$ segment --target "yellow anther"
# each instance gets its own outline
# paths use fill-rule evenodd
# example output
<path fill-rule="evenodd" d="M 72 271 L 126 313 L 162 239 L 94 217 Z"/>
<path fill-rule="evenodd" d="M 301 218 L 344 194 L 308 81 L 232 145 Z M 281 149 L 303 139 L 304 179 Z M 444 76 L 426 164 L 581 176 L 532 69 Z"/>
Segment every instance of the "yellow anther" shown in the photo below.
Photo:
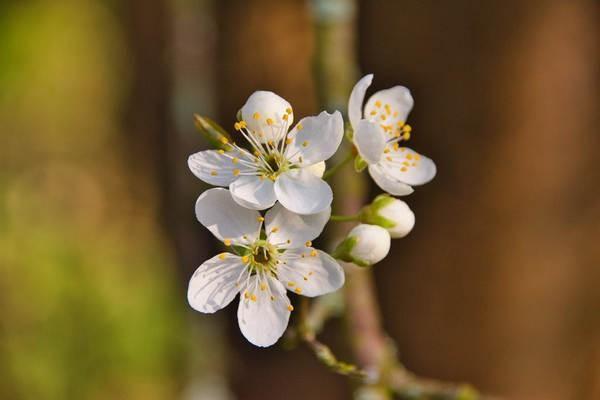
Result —
<path fill-rule="evenodd" d="M 224 242 L 225 246 L 231 246 L 232 242 L 230 239 L 224 239 Z"/>
<path fill-rule="evenodd" d="M 261 115 L 260 117 L 260 113 L 256 112 L 253 115 L 253 119 L 257 120 L 260 119 Z"/>
<path fill-rule="evenodd" d="M 399 149 L 401 153 L 402 152 L 403 152 L 407 149 L 403 147 Z"/>
<path fill-rule="evenodd" d="M 384 108 L 386 112 L 387 115 L 390 115 L 391 114 L 391 110 L 390 105 L 386 103 L 384 106 Z"/>
<path fill-rule="evenodd" d="M 405 122 L 403 121 L 398 121 L 396 125 L 397 125 L 398 128 L 402 128 L 404 126 Z"/>
<path fill-rule="evenodd" d="M 308 281 L 308 277 L 304 276 L 303 275 L 303 280 L 306 281 Z"/>
<path fill-rule="evenodd" d="M 412 131 L 412 127 L 409 125 L 407 124 L 403 126 L 402 129 L 405 132 L 410 132 Z"/>
<path fill-rule="evenodd" d="M 411 136 L 410 133 L 411 132 L 405 132 L 403 136 L 403 138 L 405 141 L 409 140 Z"/>
<path fill-rule="evenodd" d="M 267 287 L 268 286 L 264 283 L 261 283 L 260 285 L 260 289 L 261 291 L 265 291 Z"/>
<path fill-rule="evenodd" d="M 233 169 L 232 173 L 233 173 L 234 176 L 238 176 L 240 174 L 240 170 L 238 169 Z"/>
<path fill-rule="evenodd" d="M 390 152 L 390 149 L 386 147 L 383 152 L 385 153 L 383 154 L 386 154 Z"/>
<path fill-rule="evenodd" d="M 247 124 L 245 120 L 241 120 L 240 122 L 239 120 L 239 124 L 240 128 L 246 128 L 247 126 Z"/>
<path fill-rule="evenodd" d="M 406 161 L 405 161 L 401 163 L 405 166 L 410 166 L 410 163 Z"/>
<path fill-rule="evenodd" d="M 386 120 L 386 118 L 387 118 L 385 114 L 381 114 L 380 118 L 382 119 L 380 120 Z"/>
<path fill-rule="evenodd" d="M 224 144 L 228 144 L 229 142 L 229 141 L 226 137 L 222 136 L 220 139 L 220 141 Z"/>
<path fill-rule="evenodd" d="M 310 241 L 306 241 L 305 244 L 306 247 L 310 247 L 312 246 L 312 242 Z"/>
<path fill-rule="evenodd" d="M 303 290 L 299 287 L 297 287 L 294 291 L 295 293 L 300 294 L 302 291 Z"/>
<path fill-rule="evenodd" d="M 318 255 L 317 251 L 315 250 L 313 250 L 310 252 L 310 256 L 315 257 Z"/>
<path fill-rule="evenodd" d="M 225 154 L 225 150 L 221 149 L 220 150 L 219 148 L 218 153 L 222 155 Z"/>
<path fill-rule="evenodd" d="M 227 253 L 223 253 L 219 254 L 218 258 L 221 260 L 225 260 L 225 259 L 227 255 Z"/>
<path fill-rule="evenodd" d="M 292 114 L 292 109 L 288 107 L 287 109 L 286 107 L 286 113 L 288 114 Z"/>
<path fill-rule="evenodd" d="M 406 155 L 406 159 L 411 160 L 413 159 L 413 155 L 409 153 Z"/>
<path fill-rule="evenodd" d="M 289 287 L 293 287 L 295 286 L 295 282 L 289 281 L 288 284 Z"/>
<path fill-rule="evenodd" d="M 311 276 L 315 273 L 312 271 L 311 271 L 309 272 L 309 276 Z"/>
<path fill-rule="evenodd" d="M 307 147 L 309 145 L 309 141 L 304 141 L 302 144 L 303 147 Z"/>
<path fill-rule="evenodd" d="M 254 302 L 256 302 L 257 298 L 255 294 L 253 294 L 250 296 L 250 300 Z"/>
<path fill-rule="evenodd" d="M 235 157 L 232 158 L 232 163 L 237 164 L 239 162 L 239 158 Z"/>
<path fill-rule="evenodd" d="M 296 129 L 299 131 L 303 129 L 303 125 L 299 123 L 296 125 Z"/>
<path fill-rule="evenodd" d="M 218 175 L 217 171 L 213 170 L 210 172 L 211 176 L 216 176 Z"/>
<path fill-rule="evenodd" d="M 279 228 L 278 227 L 274 227 L 271 229 L 271 233 L 275 233 L 279 231 Z"/>
<path fill-rule="evenodd" d="M 234 129 L 237 131 L 239 131 L 241 128 L 240 124 L 237 122 L 235 123 L 234 124 Z"/>
<path fill-rule="evenodd" d="M 265 220 L 264 217 L 260 216 L 259 216 L 256 218 L 258 222 L 263 222 Z"/>
<path fill-rule="evenodd" d="M 396 141 L 394 144 L 393 142 L 393 149 L 394 151 L 398 151 L 399 149 L 399 145 Z"/>
<path fill-rule="evenodd" d="M 287 239 L 286 242 L 287 244 L 291 244 L 291 240 L 289 239 Z"/>
<path fill-rule="evenodd" d="M 419 164 L 417 162 L 413 162 L 412 165 L 414 167 L 415 167 Z"/>
<path fill-rule="evenodd" d="M 242 261 L 243 263 L 247 263 L 249 260 L 249 256 L 245 255 L 243 256 L 242 257 Z"/>
<path fill-rule="evenodd" d="M 268 143 L 271 147 L 272 146 L 274 145 L 274 141 L 272 140 L 268 140 L 267 144 Z"/>
<path fill-rule="evenodd" d="M 378 108 L 380 108 L 382 104 L 381 101 L 380 102 L 379 100 L 375 102 L 375 106 Z"/>
<path fill-rule="evenodd" d="M 249 294 L 246 290 L 244 293 L 244 297 L 247 299 L 251 296 Z"/>
<path fill-rule="evenodd" d="M 288 114 L 284 114 L 282 117 L 283 120 L 286 121 L 288 120 Z"/>
<path fill-rule="evenodd" d="M 374 110 L 370 112 L 371 117 L 372 116 L 375 116 L 377 113 L 378 112 Z"/>
<path fill-rule="evenodd" d="M 273 124 L 273 120 L 271 118 L 267 118 L 266 121 L 267 125 L 271 126 Z"/>
<path fill-rule="evenodd" d="M 292 143 L 293 142 L 293 138 L 287 138 L 286 140 L 286 144 L 288 145 Z"/>
<path fill-rule="evenodd" d="M 407 167 L 403 167 L 405 166 L 401 167 L 401 169 L 399 169 L 403 172 L 406 172 L 407 171 Z"/>
<path fill-rule="evenodd" d="M 287 310 L 291 312 L 292 310 L 293 312 L 294 308 L 292 305 L 288 305 L 287 308 Z"/>
<path fill-rule="evenodd" d="M 271 295 L 270 298 L 271 301 L 274 301 L 275 299 L 275 297 Z"/>
<path fill-rule="evenodd" d="M 396 138 L 400 138 L 401 134 L 401 132 L 402 131 L 398 130 L 394 133 L 394 137 Z"/>
<path fill-rule="evenodd" d="M 391 162 L 393 160 L 391 156 L 387 156 L 386 159 L 386 160 Z"/>
<path fill-rule="evenodd" d="M 414 157 L 416 161 L 419 161 L 421 157 L 419 154 L 415 154 Z"/>
<path fill-rule="evenodd" d="M 398 115 L 398 111 L 396 111 L 393 113 L 393 117 L 396 118 Z"/>

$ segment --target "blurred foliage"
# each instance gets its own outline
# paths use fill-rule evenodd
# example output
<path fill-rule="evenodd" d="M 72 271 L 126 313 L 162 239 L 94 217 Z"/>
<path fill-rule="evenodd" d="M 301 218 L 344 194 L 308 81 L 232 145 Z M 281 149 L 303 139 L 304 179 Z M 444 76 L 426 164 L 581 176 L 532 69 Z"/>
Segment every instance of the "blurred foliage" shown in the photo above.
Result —
<path fill-rule="evenodd" d="M 157 211 L 151 188 L 136 188 L 136 192 L 148 193 L 142 202 L 132 196 L 130 186 L 137 181 L 129 175 L 125 156 L 119 150 L 122 100 L 128 84 L 127 56 L 115 17 L 100 1 L 8 1 L 0 5 L 0 88 L 0 125 L 2 140 L 0 163 L 0 300 L 3 309 L 0 324 L 0 399 L 171 399 L 180 391 L 184 346 L 186 339 L 184 293 L 178 285 L 173 257 L 167 249 L 156 220 Z"/>

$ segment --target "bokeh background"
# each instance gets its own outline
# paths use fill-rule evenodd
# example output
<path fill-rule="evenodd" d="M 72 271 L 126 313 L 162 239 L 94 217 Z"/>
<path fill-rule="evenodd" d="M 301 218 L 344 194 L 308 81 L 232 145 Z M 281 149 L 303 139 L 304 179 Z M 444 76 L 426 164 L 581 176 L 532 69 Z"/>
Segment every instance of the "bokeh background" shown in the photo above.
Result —
<path fill-rule="evenodd" d="M 192 400 L 269 399 L 347 399 L 352 394 L 344 379 L 326 371 L 307 350 L 256 349 L 239 335 L 234 306 L 209 317 L 189 310 L 185 295 L 188 276 L 218 247 L 192 215 L 194 200 L 205 187 L 187 171 L 186 157 L 206 145 L 193 128 L 192 113 L 212 116 L 229 128 L 246 97 L 256 89 L 273 90 L 292 102 L 298 117 L 319 111 L 319 86 L 315 84 L 313 56 L 318 42 L 309 2 L 296 0 L 122 0 L 2 0 L 0 8 L 0 399 L 181 399 Z M 417 215 L 417 226 L 408 238 L 395 242 L 390 257 L 374 268 L 385 327 L 396 342 L 403 362 L 418 374 L 472 383 L 481 389 L 515 399 L 600 399 L 600 223 L 598 1 L 589 0 L 454 0 L 363 0 L 348 9 L 332 0 L 330 12 L 353 23 L 357 72 L 375 73 L 375 90 L 401 83 L 411 88 L 417 103 L 409 122 L 415 127 L 411 146 L 434 159 L 439 167 L 436 179 L 406 199 Z M 342 320 L 329 323 L 323 336 L 342 356 L 349 357 Z"/>

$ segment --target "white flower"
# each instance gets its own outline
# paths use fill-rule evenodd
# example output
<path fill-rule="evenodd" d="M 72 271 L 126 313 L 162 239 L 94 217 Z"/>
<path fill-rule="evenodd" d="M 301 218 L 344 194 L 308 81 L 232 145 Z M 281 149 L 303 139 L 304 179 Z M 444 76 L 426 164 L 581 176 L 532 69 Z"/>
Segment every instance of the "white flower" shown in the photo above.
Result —
<path fill-rule="evenodd" d="M 380 261 L 388 255 L 391 243 L 391 237 L 387 230 L 377 225 L 361 224 L 353 228 L 344 240 L 336 249 L 334 253 L 335 257 L 341 260 L 353 263 L 360 266 L 370 266 Z"/>
<path fill-rule="evenodd" d="M 219 186 L 228 186 L 235 201 L 246 208 L 261 210 L 271 207 L 278 201 L 286 208 L 296 213 L 305 215 L 322 212 L 330 207 L 332 200 L 332 191 L 328 184 L 321 179 L 324 162 L 334 154 L 339 146 L 343 137 L 343 120 L 341 114 L 337 111 L 332 114 L 323 112 L 317 116 L 307 117 L 301 120 L 292 130 L 287 132 L 293 121 L 293 112 L 288 102 L 272 92 L 258 91 L 250 96 L 241 110 L 242 120 L 236 123 L 235 127 L 251 146 L 252 152 L 240 147 L 234 143 L 230 143 L 230 150 L 212 150 L 202 151 L 189 157 L 188 164 L 192 172 L 199 178 L 207 183 Z"/>
<path fill-rule="evenodd" d="M 385 194 L 376 197 L 370 205 L 365 207 L 361 213 L 361 221 L 368 224 L 378 225 L 386 229 L 392 238 L 400 238 L 406 236 L 413 229 L 415 222 L 415 215 L 405 202 Z"/>
<path fill-rule="evenodd" d="M 196 205 L 196 214 L 199 221 L 227 246 L 231 246 L 233 252 L 225 252 L 206 261 L 196 270 L 190 281 L 188 291 L 188 301 L 193 308 L 203 313 L 212 313 L 226 306 L 240 293 L 240 299 L 237 316 L 241 333 L 254 345 L 264 347 L 272 345 L 281 337 L 287 326 L 292 307 L 285 290 L 311 297 L 322 295 L 339 289 L 344 283 L 344 273 L 339 264 L 328 254 L 312 247 L 311 241 L 319 235 L 329 219 L 330 209 L 314 215 L 302 215 L 294 214 L 278 204 L 268 211 L 264 218 L 256 211 L 244 208 L 234 202 L 228 190 L 221 188 L 206 190 L 198 199 Z"/>
<path fill-rule="evenodd" d="M 432 160 L 406 147 L 401 147 L 399 143 L 410 138 L 411 127 L 406 124 L 406 119 L 413 106 L 414 102 L 409 90 L 402 86 L 397 86 L 374 93 L 367 102 L 363 110 L 363 103 L 366 91 L 371 84 L 374 75 L 370 74 L 362 78 L 354 87 L 349 99 L 348 110 L 350 122 L 354 131 L 353 139 L 361 157 L 366 161 L 370 175 L 377 184 L 384 190 L 394 195 L 406 195 L 413 192 L 412 185 L 419 185 L 429 182 L 436 175 L 436 167 Z"/>

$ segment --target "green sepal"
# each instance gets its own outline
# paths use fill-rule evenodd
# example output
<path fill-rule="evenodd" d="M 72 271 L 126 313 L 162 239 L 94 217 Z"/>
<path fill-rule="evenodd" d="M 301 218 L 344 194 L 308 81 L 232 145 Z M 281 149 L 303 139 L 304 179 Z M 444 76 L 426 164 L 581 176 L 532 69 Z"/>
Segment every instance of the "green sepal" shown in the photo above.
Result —
<path fill-rule="evenodd" d="M 360 213 L 360 221 L 367 224 L 380 226 L 386 229 L 390 229 L 395 227 L 396 223 L 380 215 L 379 212 L 382 208 L 386 206 L 395 200 L 393 197 L 386 194 L 383 194 L 376 197 L 370 205 L 363 207 Z"/>
<path fill-rule="evenodd" d="M 359 155 L 357 155 L 354 160 L 354 168 L 357 173 L 359 173 L 363 171 L 368 165 L 366 161 Z"/>
<path fill-rule="evenodd" d="M 352 256 L 351 252 L 357 243 L 357 238 L 353 236 L 348 236 L 341 242 L 331 254 L 334 258 L 342 261 L 349 262 L 353 263 L 361 267 L 367 267 L 371 265 L 369 263 L 361 259 Z"/>
<path fill-rule="evenodd" d="M 207 117 L 203 117 L 196 114 L 194 116 L 194 124 L 196 128 L 209 143 L 213 147 L 227 151 L 232 149 L 231 145 L 232 141 L 231 136 L 219 124 Z"/>

